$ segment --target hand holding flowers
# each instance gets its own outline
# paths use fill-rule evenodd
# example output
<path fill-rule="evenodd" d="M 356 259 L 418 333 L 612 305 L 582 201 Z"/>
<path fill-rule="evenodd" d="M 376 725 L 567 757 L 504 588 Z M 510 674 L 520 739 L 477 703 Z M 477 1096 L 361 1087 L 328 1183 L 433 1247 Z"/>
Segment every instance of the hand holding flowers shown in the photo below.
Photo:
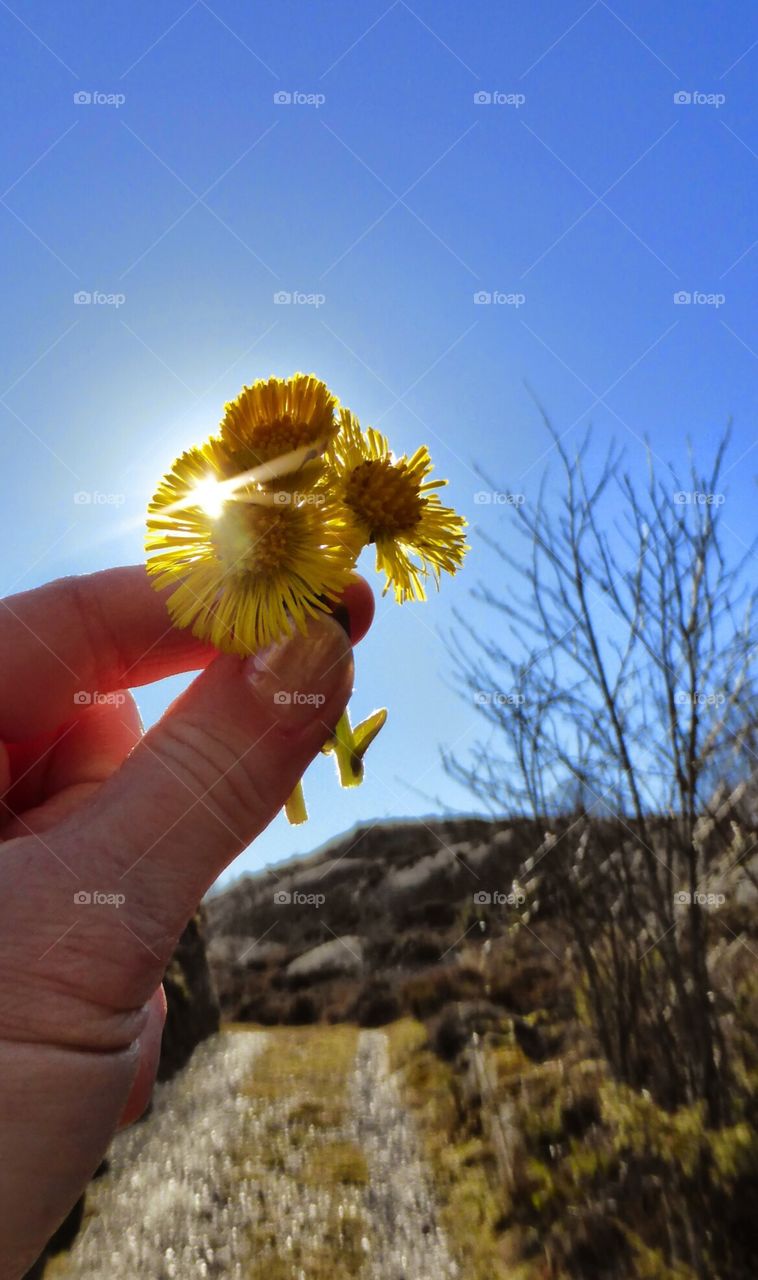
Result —
<path fill-rule="evenodd" d="M 174 587 L 166 603 L 173 621 L 223 651 L 247 657 L 297 630 L 306 633 L 310 619 L 333 609 L 353 576 L 358 555 L 366 545 L 375 545 L 377 571 L 384 575 L 384 594 L 391 588 L 398 603 L 425 598 L 425 583 L 430 576 L 438 587 L 442 570 L 454 574 L 465 555 L 465 520 L 440 502 L 437 490 L 447 482 L 429 479 L 433 463 L 425 446 L 409 457 L 394 458 L 387 438 L 371 427 L 365 432 L 355 416 L 313 375 L 296 374 L 290 379 L 269 378 L 245 388 L 226 408 L 218 434 L 181 455 L 162 481 L 149 507 L 146 546 L 149 570 L 157 590 Z M 382 710 L 353 730 L 345 713 L 324 748 L 334 752 L 342 785 L 354 785 L 361 780 L 363 754 L 387 718 Z M 286 808 L 292 821 L 302 821 L 306 816 L 299 787 Z"/>

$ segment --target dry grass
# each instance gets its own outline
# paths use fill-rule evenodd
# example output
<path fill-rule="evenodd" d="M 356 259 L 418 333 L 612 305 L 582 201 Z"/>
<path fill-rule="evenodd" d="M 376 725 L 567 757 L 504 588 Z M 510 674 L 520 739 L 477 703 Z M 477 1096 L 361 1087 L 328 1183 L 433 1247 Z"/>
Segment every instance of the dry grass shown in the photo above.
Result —
<path fill-rule="evenodd" d="M 297 1280 L 304 1275 L 310 1280 L 354 1280 L 361 1273 L 366 1256 L 362 1242 L 369 1228 L 355 1207 L 355 1197 L 346 1199 L 346 1192 L 363 1189 L 369 1177 L 362 1151 L 344 1135 L 350 1082 L 357 1044 L 357 1029 L 342 1025 L 301 1028 L 277 1028 L 266 1031 L 270 1042 L 258 1059 L 245 1091 L 254 1108 L 267 1107 L 282 1115 L 282 1123 L 264 1130 L 264 1146 L 251 1151 L 242 1144 L 236 1156 L 241 1167 L 250 1156 L 260 1165 L 286 1173 L 303 1189 L 312 1188 L 329 1201 L 322 1215 L 317 1239 L 306 1231 L 295 1238 L 283 1257 L 282 1241 L 287 1234 L 285 1223 L 266 1223 L 250 1233 L 253 1257 L 246 1280 Z"/>
<path fill-rule="evenodd" d="M 419 1129 L 440 1204 L 440 1221 L 466 1280 L 527 1280 L 527 1273 L 520 1274 L 504 1254 L 503 1241 L 496 1229 L 502 1210 L 492 1156 L 485 1141 L 464 1136 L 461 1129 L 454 1071 L 427 1047 L 427 1033 L 423 1025 L 412 1019 L 402 1019 L 388 1028 L 391 1068 L 400 1073 L 403 1098 L 412 1111 Z"/>

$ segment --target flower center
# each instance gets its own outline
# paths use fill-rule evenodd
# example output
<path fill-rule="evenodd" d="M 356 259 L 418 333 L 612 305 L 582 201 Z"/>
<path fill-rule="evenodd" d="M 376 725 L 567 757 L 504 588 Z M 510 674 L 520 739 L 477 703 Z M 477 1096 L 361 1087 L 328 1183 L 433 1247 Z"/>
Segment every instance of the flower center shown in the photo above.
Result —
<path fill-rule="evenodd" d="M 264 505 L 233 500 L 226 503 L 220 517 L 214 522 L 212 536 L 214 547 L 227 572 L 243 575 L 253 573 L 259 577 L 270 576 L 283 568 L 289 561 L 292 544 L 294 512 L 288 507 Z"/>
<path fill-rule="evenodd" d="M 416 482 L 408 473 L 404 464 L 382 459 L 361 462 L 351 473 L 345 486 L 344 502 L 370 529 L 372 542 L 379 535 L 393 536 L 413 529 L 422 515 L 423 501 Z"/>
<path fill-rule="evenodd" d="M 260 464 L 310 445 L 315 444 L 318 438 L 319 424 L 297 421 L 289 415 L 285 415 L 270 422 L 261 424 L 256 426 L 252 439 L 241 438 L 241 443 Z"/>

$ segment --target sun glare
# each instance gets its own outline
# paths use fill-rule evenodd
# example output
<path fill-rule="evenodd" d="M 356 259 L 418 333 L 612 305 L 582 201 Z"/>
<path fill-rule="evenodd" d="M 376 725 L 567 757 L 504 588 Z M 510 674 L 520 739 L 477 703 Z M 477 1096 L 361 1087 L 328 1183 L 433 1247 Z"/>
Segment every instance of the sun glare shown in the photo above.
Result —
<path fill-rule="evenodd" d="M 224 485 L 220 483 L 213 477 L 208 477 L 194 485 L 193 492 L 199 506 L 212 518 L 218 517 L 221 513 L 227 497 Z"/>

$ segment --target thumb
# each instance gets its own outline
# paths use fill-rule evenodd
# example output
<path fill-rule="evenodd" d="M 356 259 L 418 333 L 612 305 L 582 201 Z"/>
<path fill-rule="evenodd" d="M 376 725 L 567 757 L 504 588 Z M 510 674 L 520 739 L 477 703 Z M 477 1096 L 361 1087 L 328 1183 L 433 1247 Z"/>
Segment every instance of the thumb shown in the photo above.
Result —
<path fill-rule="evenodd" d="M 190 911 L 219 873 L 276 815 L 340 717 L 352 690 L 353 667 L 351 646 L 343 630 L 330 616 L 313 623 L 306 636 L 298 633 L 248 659 L 220 656 L 201 674 L 138 745 L 120 771 L 102 788 L 90 818 L 91 833 L 110 828 L 111 839 L 100 846 L 112 872 L 117 872 L 125 892 L 141 896 L 170 887 L 174 900 Z M 118 846 L 114 848 L 113 831 L 121 832 Z"/>
<path fill-rule="evenodd" d="M 177 938 L 196 905 L 222 870 L 275 816 L 340 717 L 352 690 L 353 665 L 350 641 L 334 619 L 327 616 L 274 647 L 247 659 L 225 656 L 217 657 L 144 737 L 120 769 L 104 784 L 90 804 L 45 836 L 46 846 L 58 859 L 46 872 L 61 879 L 58 910 L 50 920 L 50 962 L 58 972 L 75 969 L 78 997 L 114 1008 L 141 1007 L 154 991 Z M 39 944 L 40 915 L 37 911 L 36 930 Z"/>
<path fill-rule="evenodd" d="M 165 991 L 162 985 L 156 989 L 145 1009 L 145 1024 L 137 1042 L 138 1062 L 125 1105 L 118 1122 L 118 1127 L 123 1128 L 133 1123 L 143 1115 L 150 1101 L 159 1066 L 163 1033 L 167 1014 L 167 1001 Z"/>
<path fill-rule="evenodd" d="M 180 932 L 205 891 L 226 864 L 273 818 L 342 713 L 351 690 L 353 666 L 349 640 L 333 618 L 326 617 L 271 650 L 247 659 L 220 656 L 198 677 L 86 806 L 51 829 L 6 842 L 0 862 L 0 1055 L 3 1074 L 0 1125 L 13 1159 L 0 1160 L 0 1252 L 11 1261 L 1 1275 L 20 1275 L 69 1208 L 99 1162 L 120 1115 L 127 1121 L 148 1094 L 156 1059 L 161 1012 L 154 994 Z"/>

